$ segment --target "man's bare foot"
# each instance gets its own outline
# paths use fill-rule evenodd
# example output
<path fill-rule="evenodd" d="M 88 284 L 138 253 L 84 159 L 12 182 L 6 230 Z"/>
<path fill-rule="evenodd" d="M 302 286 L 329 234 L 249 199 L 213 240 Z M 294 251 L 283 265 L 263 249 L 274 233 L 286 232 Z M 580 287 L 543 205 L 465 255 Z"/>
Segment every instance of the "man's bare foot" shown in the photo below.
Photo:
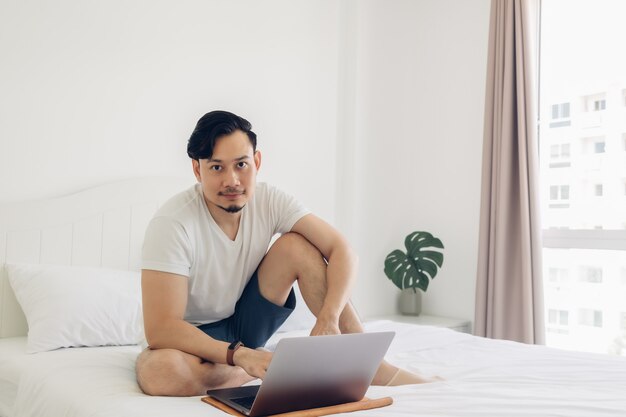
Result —
<path fill-rule="evenodd" d="M 443 378 L 437 376 L 429 377 L 424 377 L 394 366 L 383 360 L 372 382 L 372 385 L 385 386 L 393 386 L 415 384 L 434 382 L 443 380 Z"/>
<path fill-rule="evenodd" d="M 443 378 L 439 377 L 440 376 L 425 377 L 415 374 L 403 369 L 398 368 L 397 372 L 395 374 L 389 381 L 385 386 L 396 386 L 413 384 L 428 383 L 432 382 L 443 381 Z"/>

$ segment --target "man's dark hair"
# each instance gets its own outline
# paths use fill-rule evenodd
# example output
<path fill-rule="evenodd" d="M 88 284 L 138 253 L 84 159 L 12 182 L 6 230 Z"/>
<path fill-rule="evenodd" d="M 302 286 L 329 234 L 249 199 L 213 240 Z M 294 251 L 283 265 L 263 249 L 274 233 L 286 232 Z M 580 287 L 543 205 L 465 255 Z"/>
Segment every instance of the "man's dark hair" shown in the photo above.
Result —
<path fill-rule="evenodd" d="M 196 160 L 203 159 L 209 159 L 212 157 L 215 144 L 219 138 L 239 130 L 246 133 L 252 145 L 254 151 L 256 151 L 256 134 L 251 130 L 252 126 L 247 120 L 230 112 L 217 110 L 207 113 L 200 118 L 188 141 L 187 152 L 189 157 Z"/>

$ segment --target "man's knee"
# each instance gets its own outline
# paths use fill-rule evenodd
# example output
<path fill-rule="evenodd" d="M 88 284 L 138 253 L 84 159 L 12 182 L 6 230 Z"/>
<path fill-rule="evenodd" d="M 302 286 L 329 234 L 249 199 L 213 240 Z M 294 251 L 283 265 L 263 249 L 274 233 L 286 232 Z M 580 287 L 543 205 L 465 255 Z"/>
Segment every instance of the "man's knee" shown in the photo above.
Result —
<path fill-rule="evenodd" d="M 291 290 L 294 280 L 298 279 L 300 284 L 309 277 L 322 277 L 325 273 L 326 263 L 320 251 L 304 237 L 296 233 L 287 233 L 277 239 L 260 265 L 258 272 L 260 293 L 266 299 L 277 305 L 284 305 Z M 323 280 L 318 280 L 323 285 Z"/>
<path fill-rule="evenodd" d="M 270 249 L 272 251 L 277 252 L 281 259 L 292 261 L 301 264 L 304 262 L 310 261 L 318 263 L 323 260 L 323 256 L 318 249 L 314 245 L 301 235 L 293 232 L 285 233 L 274 243 Z"/>
<path fill-rule="evenodd" d="M 139 385 L 143 392 L 149 395 L 160 396 L 189 396 L 198 395 L 201 388 L 194 379 L 188 360 L 184 357 L 185 353 L 172 349 L 161 349 L 157 350 L 147 350 L 141 353 L 137 361 L 136 367 L 137 379 Z"/>

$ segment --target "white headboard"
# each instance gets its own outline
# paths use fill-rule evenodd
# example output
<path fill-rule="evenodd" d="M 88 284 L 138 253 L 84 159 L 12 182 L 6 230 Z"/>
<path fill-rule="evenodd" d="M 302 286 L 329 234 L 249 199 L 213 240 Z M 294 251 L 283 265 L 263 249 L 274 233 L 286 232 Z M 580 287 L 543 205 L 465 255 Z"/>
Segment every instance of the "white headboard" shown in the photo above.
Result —
<path fill-rule="evenodd" d="M 87 189 L 71 195 L 47 200 L 5 204 L 0 204 L 0 264 L 16 263 L 97 266 L 134 270 L 140 269 L 141 248 L 145 228 L 160 204 L 176 193 L 190 187 L 194 182 L 194 178 L 175 178 L 153 177 L 120 181 Z M 0 338 L 27 335 L 27 325 L 23 312 L 18 304 L 2 267 L 0 271 Z"/>

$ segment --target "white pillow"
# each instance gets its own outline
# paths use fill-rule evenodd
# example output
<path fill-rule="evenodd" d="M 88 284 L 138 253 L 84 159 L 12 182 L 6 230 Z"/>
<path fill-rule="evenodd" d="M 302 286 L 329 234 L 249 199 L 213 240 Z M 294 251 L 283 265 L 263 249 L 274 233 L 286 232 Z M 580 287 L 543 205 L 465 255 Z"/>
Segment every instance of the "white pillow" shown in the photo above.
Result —
<path fill-rule="evenodd" d="M 128 271 L 99 268 L 50 265 L 15 265 L 7 264 L 6 268 L 9 280 L 17 299 L 25 314 L 29 329 L 28 333 L 27 352 L 34 353 L 66 347 L 121 345 L 138 344 L 143 338 L 143 324 L 141 298 L 140 273 Z"/>
<path fill-rule="evenodd" d="M 296 308 L 276 332 L 285 332 L 297 330 L 311 330 L 315 324 L 317 318 L 311 313 L 302 296 L 297 283 L 294 283 L 293 287 L 296 298 Z"/>

